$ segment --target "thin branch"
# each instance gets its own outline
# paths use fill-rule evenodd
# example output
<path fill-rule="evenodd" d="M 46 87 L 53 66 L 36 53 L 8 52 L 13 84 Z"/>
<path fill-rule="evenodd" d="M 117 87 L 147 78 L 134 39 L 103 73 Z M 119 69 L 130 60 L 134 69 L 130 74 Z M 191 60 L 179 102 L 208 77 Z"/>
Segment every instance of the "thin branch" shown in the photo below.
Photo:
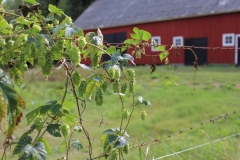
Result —
<path fill-rule="evenodd" d="M 29 81 L 22 89 L 20 93 L 20 95 L 21 95 L 23 91 L 31 82 L 40 72 L 41 74 L 41 71 L 40 71 L 34 75 Z"/>
<path fill-rule="evenodd" d="M 0 57 L 12 51 L 25 46 L 28 44 L 26 42 L 25 44 L 18 46 L 7 51 L 1 54 Z"/>
<path fill-rule="evenodd" d="M 102 51 L 110 56 L 111 56 L 108 52 L 97 46 L 88 42 L 85 43 L 89 45 L 90 45 Z"/>

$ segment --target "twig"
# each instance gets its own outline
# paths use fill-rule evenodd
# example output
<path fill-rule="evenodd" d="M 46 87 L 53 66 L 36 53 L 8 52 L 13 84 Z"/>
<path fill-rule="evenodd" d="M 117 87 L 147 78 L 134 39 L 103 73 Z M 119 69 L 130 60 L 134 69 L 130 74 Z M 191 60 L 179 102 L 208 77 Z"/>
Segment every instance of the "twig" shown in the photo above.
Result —
<path fill-rule="evenodd" d="M 23 91 L 31 82 L 40 72 L 41 74 L 41 71 L 40 71 L 34 75 L 30 80 L 22 89 L 20 93 L 20 95 L 21 95 Z"/>

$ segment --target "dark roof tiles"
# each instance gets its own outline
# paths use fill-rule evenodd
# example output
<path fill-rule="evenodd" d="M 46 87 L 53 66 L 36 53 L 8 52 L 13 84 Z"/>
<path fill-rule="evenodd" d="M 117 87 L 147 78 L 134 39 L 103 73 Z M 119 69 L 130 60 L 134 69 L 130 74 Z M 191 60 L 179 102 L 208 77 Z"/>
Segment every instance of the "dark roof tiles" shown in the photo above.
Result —
<path fill-rule="evenodd" d="M 90 29 L 114 27 L 127 25 L 134 24 L 151 22 L 169 20 L 179 18 L 195 17 L 207 15 L 218 14 L 232 12 L 240 12 L 240 0 L 95 0 L 95 2 L 86 9 L 77 19 L 74 24 L 79 27 L 86 30 Z"/>

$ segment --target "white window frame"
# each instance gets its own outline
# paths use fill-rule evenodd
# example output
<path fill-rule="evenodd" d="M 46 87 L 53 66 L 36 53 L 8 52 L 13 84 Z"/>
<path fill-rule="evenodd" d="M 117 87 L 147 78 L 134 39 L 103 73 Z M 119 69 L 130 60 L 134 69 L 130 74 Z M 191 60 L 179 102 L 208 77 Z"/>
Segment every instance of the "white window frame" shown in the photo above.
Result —
<path fill-rule="evenodd" d="M 234 42 L 235 38 L 235 34 L 233 33 L 226 33 L 228 34 L 223 34 L 222 37 L 222 46 L 226 47 L 233 46 L 234 46 L 235 42 L 234 44 L 235 40 Z M 232 38 L 232 42 L 231 43 L 227 43 L 227 41 L 226 43 L 227 37 L 231 37 Z"/>
<path fill-rule="evenodd" d="M 178 47 L 183 46 L 183 36 L 174 36 L 173 39 L 173 46 L 177 46 Z M 176 40 L 180 40 L 180 43 L 182 44 L 178 45 L 176 44 Z"/>
<path fill-rule="evenodd" d="M 159 36 L 154 36 L 150 39 L 153 40 L 157 40 L 157 45 L 161 45 L 161 37 Z M 159 50 L 155 49 L 155 48 L 152 43 L 151 50 L 153 52 L 159 52 Z"/>

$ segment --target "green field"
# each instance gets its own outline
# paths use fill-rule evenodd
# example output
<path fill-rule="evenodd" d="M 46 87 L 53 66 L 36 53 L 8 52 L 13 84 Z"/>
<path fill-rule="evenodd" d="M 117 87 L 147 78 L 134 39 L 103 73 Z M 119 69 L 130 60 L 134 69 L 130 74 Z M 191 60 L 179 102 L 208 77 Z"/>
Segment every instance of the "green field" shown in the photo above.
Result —
<path fill-rule="evenodd" d="M 213 143 L 214 140 L 229 136 L 240 132 L 240 109 L 239 105 L 240 89 L 240 68 L 232 66 L 205 66 L 199 67 L 196 73 L 194 67 L 172 66 L 158 66 L 156 70 L 152 75 L 150 72 L 150 66 L 139 66 L 134 68 L 136 71 L 136 98 L 140 96 L 151 101 L 152 107 L 141 106 L 136 108 L 127 131 L 130 136 L 129 138 L 131 146 L 137 145 L 137 139 L 141 143 L 151 141 L 155 139 L 163 138 L 174 133 L 179 133 L 175 135 L 156 143 L 151 143 L 149 147 L 148 160 L 177 152 L 203 144 L 210 142 L 210 144 L 165 158 L 163 159 L 218 159 L 231 160 L 240 158 L 240 138 L 236 136 Z M 102 111 L 104 120 L 108 124 L 102 124 L 100 128 L 98 123 L 92 122 L 100 122 L 102 117 L 100 112 L 92 102 L 88 103 L 87 108 L 83 117 L 86 128 L 89 132 L 92 139 L 92 143 L 95 148 L 93 151 L 93 158 L 101 154 L 101 133 L 108 128 L 114 128 L 119 126 L 121 117 L 121 104 L 118 96 L 112 94 L 112 89 L 108 88 L 105 98 L 105 102 L 100 109 Z M 47 82 L 39 73 L 28 86 L 22 92 L 22 88 L 18 88 L 27 103 L 27 107 L 24 112 L 24 116 L 30 111 L 50 100 L 55 99 L 60 101 L 63 94 L 63 90 L 53 90 L 64 85 L 64 71 L 59 70 L 55 70 Z M 83 133 L 74 134 L 74 139 L 78 139 L 83 145 L 84 149 L 80 151 L 74 150 L 70 151 L 70 159 L 86 159 L 88 155 L 87 150 L 87 141 Z M 56 159 L 65 156 L 59 149 L 60 144 L 65 139 L 55 138 L 47 134 L 45 135 L 52 147 L 52 152 L 47 159 Z M 189 131 L 181 133 L 179 131 L 186 129 L 213 118 L 233 111 L 237 112 L 213 122 L 206 123 Z M 30 126 L 26 127 L 26 119 L 24 117 L 20 126 L 14 134 L 16 142 L 23 132 L 29 129 Z M 24 76 L 24 81 L 22 87 L 27 84 L 32 77 L 40 70 L 31 68 Z M 139 159 L 139 149 L 135 148 L 130 150 L 129 155 L 125 157 L 132 160 Z M 10 155 L 14 148 L 7 149 L 7 159 L 17 159 L 17 156 Z M 142 121 L 140 117 L 141 109 L 146 111 L 148 115 L 145 121 Z M 79 69 L 84 78 L 92 73 Z M 124 100 L 126 106 L 131 103 L 131 99 L 125 97 Z M 3 144 L 3 134 L 0 138 L 0 143 Z M 74 105 L 71 110 L 76 111 Z M 4 150 L 0 147 L 0 154 Z M 72 98 L 69 94 L 66 99 Z M 147 145 L 142 148 L 146 150 Z"/>

